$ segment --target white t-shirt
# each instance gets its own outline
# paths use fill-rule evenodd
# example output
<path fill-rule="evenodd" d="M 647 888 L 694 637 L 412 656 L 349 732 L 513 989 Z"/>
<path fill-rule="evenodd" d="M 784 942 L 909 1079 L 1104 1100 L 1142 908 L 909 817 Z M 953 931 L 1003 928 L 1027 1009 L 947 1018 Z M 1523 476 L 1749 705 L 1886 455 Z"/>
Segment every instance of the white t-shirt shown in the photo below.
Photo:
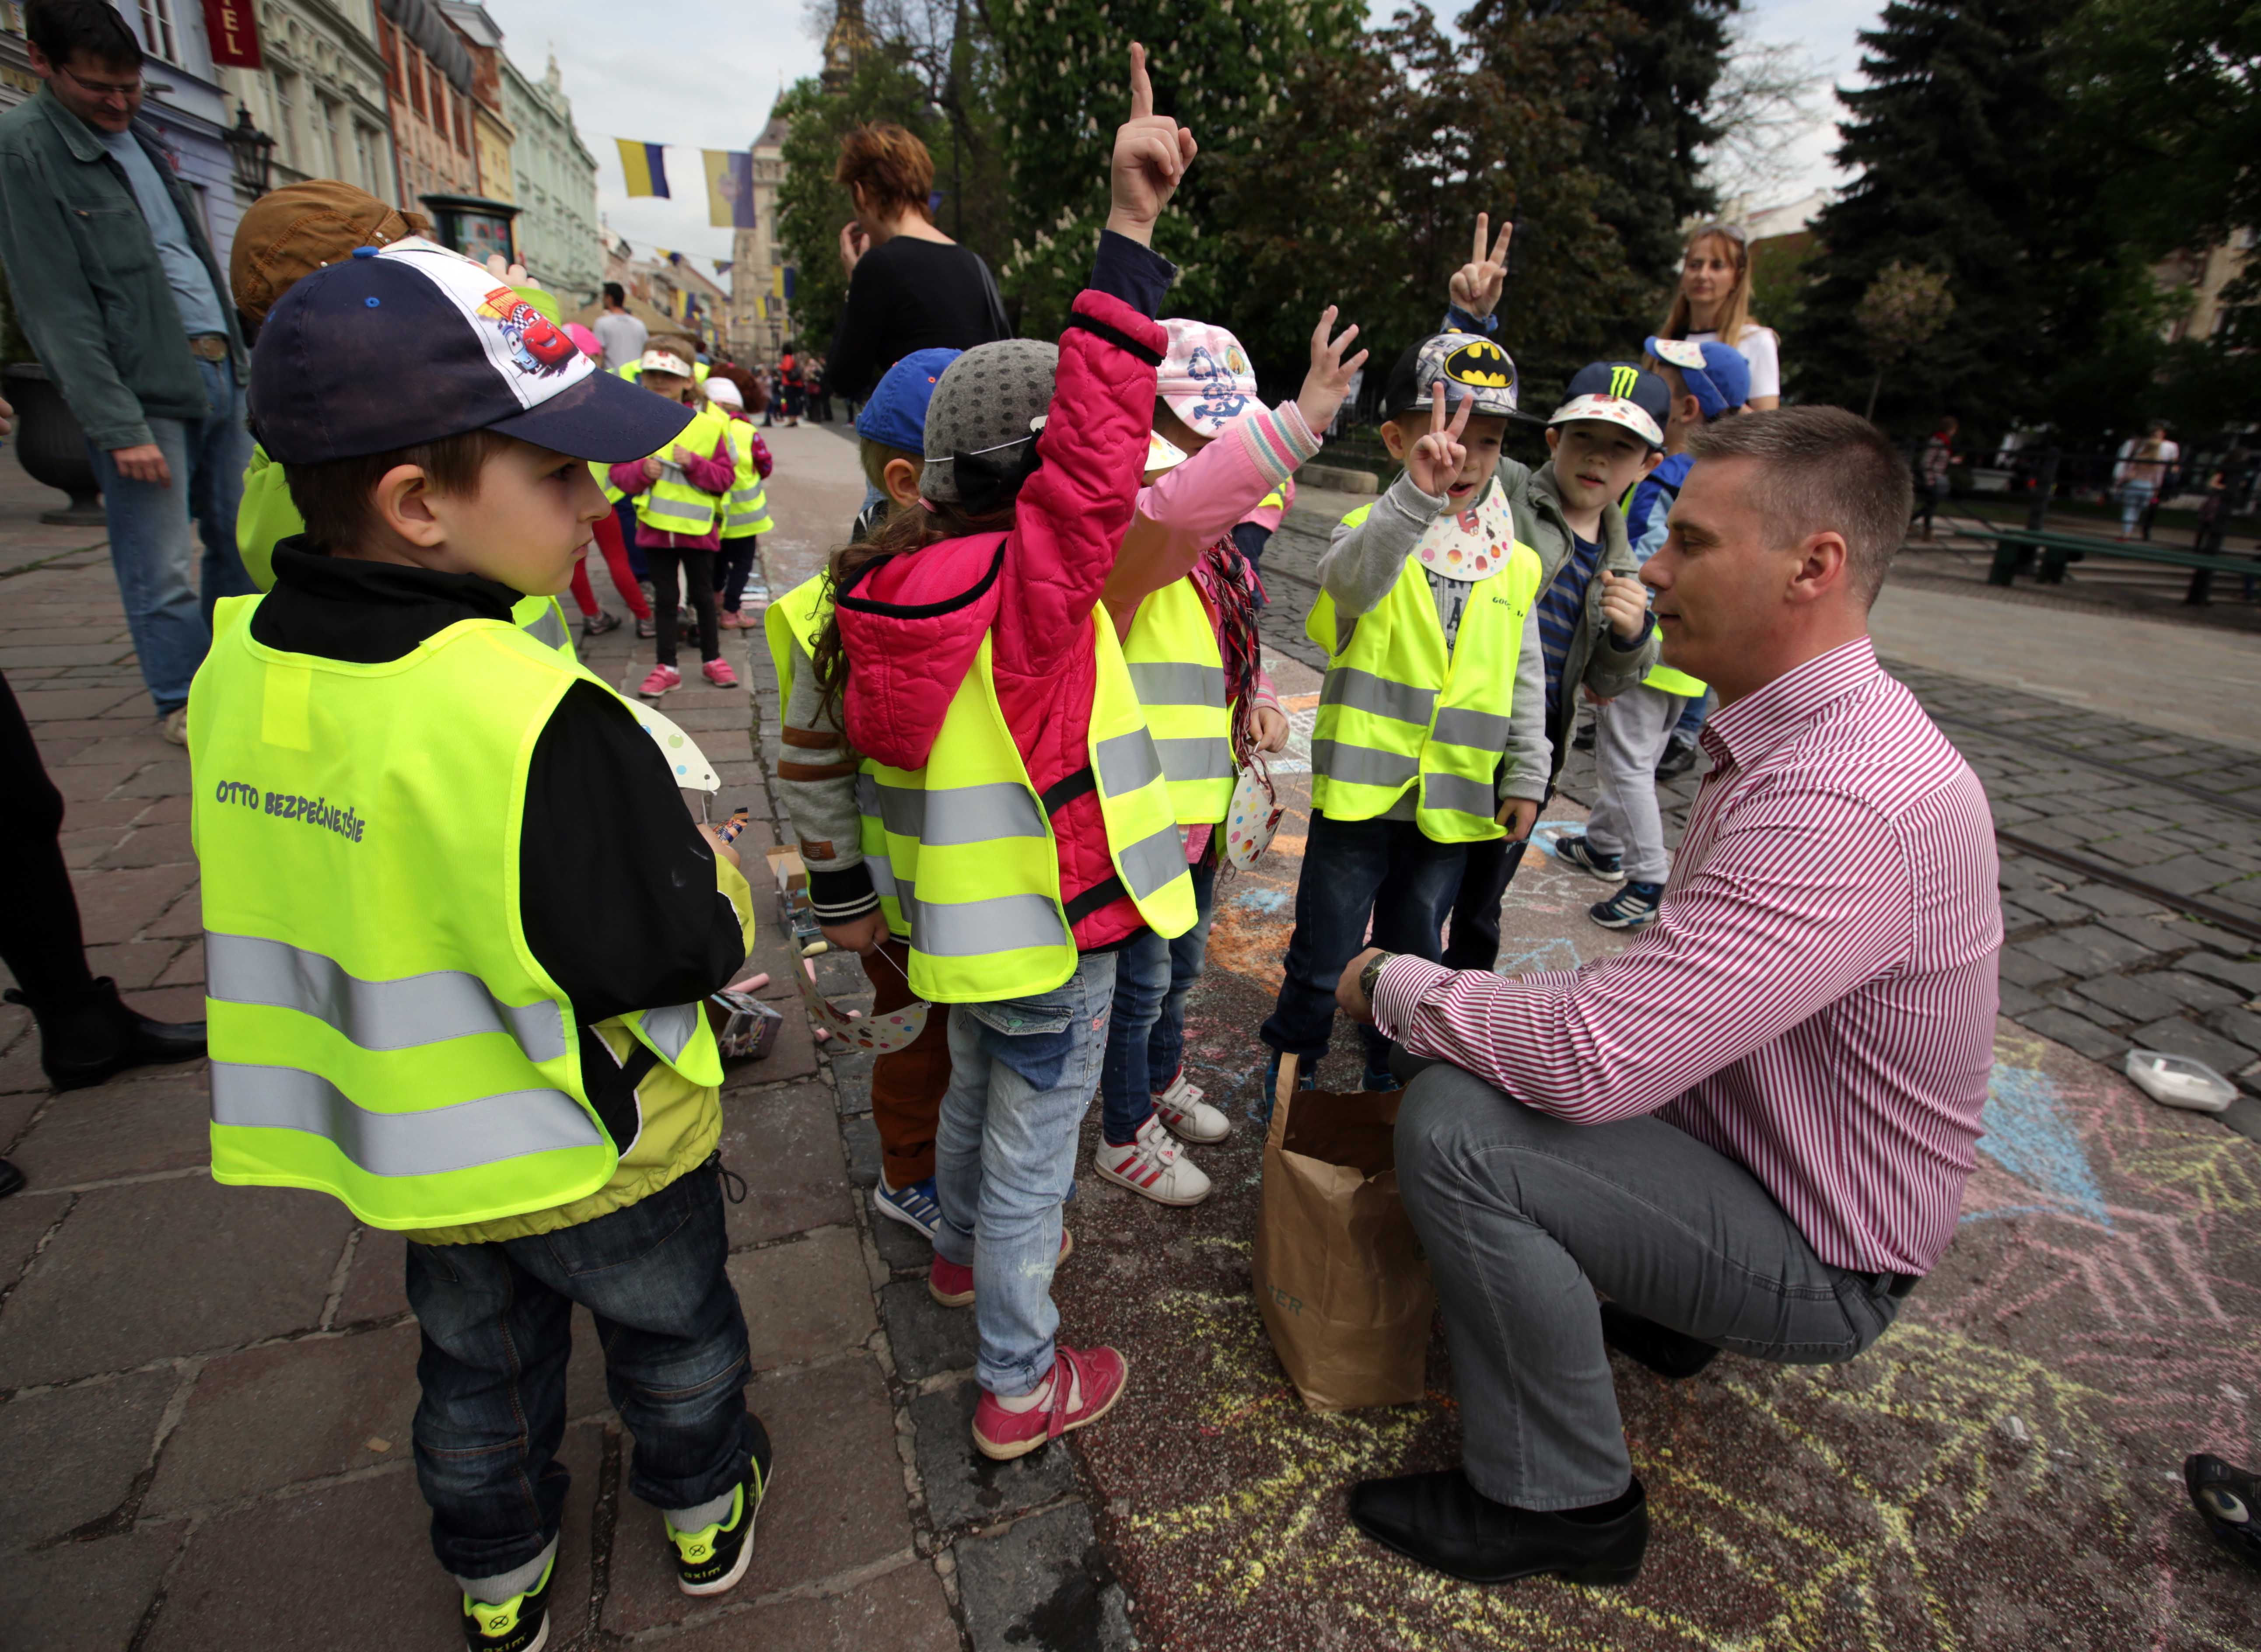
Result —
<path fill-rule="evenodd" d="M 2179 445 L 2172 440 L 2163 440 L 2156 455 L 2147 458 L 2138 457 L 2144 439 L 2131 438 L 2122 443 L 2118 452 L 2115 482 L 2123 485 L 2131 481 L 2148 484 L 2155 488 L 2164 486 L 2168 470 L 2179 459 Z"/>
<path fill-rule="evenodd" d="M 602 312 L 592 326 L 604 349 L 604 366 L 609 370 L 640 362 L 648 342 L 648 330 L 642 321 L 628 312 Z"/>
<path fill-rule="evenodd" d="M 1746 358 L 1750 369 L 1749 397 L 1779 397 L 1781 391 L 1778 336 L 1771 328 L 1755 325 L 1747 327 L 1735 347 Z M 1689 342 L 1719 341 L 1721 336 L 1716 330 L 1688 332 L 1684 336 Z"/>

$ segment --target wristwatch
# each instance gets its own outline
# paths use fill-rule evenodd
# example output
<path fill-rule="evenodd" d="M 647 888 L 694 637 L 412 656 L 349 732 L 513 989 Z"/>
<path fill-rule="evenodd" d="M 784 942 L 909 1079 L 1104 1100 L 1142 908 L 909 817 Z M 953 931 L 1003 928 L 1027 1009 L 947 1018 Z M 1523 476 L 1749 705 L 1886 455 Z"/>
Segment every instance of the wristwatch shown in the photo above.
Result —
<path fill-rule="evenodd" d="M 1380 973 L 1397 954 L 1387 952 L 1378 952 L 1366 965 L 1360 976 L 1360 988 L 1362 995 L 1371 1002 Z"/>

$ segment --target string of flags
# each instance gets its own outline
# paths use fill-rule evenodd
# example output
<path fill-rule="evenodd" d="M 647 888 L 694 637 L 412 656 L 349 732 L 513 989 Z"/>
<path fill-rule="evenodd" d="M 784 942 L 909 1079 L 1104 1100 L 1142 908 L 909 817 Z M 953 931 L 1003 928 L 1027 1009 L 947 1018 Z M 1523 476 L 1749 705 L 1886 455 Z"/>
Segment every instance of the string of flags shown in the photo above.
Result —
<path fill-rule="evenodd" d="M 700 153 L 708 200 L 710 226 L 744 229 L 756 227 L 751 152 L 702 149 Z M 629 198 L 672 198 L 665 168 L 664 150 L 672 146 L 624 139 L 615 139 Z"/>

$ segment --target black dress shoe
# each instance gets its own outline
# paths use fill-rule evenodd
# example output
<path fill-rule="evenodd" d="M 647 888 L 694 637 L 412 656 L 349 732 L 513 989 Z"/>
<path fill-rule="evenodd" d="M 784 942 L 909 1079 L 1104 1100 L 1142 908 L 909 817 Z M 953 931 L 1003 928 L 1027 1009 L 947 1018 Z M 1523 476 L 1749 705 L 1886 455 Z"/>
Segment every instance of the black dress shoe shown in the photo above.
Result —
<path fill-rule="evenodd" d="M 1448 1576 L 1479 1584 L 1498 1584 L 1536 1575 L 1559 1573 L 1569 1582 L 1589 1585 L 1630 1584 L 1639 1573 L 1649 1531 L 1644 1490 L 1636 1478 L 1611 1518 L 1590 1521 L 1555 1513 L 1525 1511 L 1490 1500 L 1475 1490 L 1461 1469 L 1365 1482 L 1352 1488 L 1348 1511 L 1358 1527 L 1382 1545 Z"/>
<path fill-rule="evenodd" d="M 11 988 L 5 1000 L 30 1007 L 39 1026 L 42 1067 L 54 1089 L 62 1091 L 99 1084 L 120 1072 L 137 1066 L 199 1059 L 206 1053 L 206 1028 L 204 1021 L 168 1024 L 144 1017 L 120 1002 L 113 980 L 98 977 L 87 990 L 64 1000 L 37 999 Z"/>
<path fill-rule="evenodd" d="M 1669 740 L 1655 770 L 1656 779 L 1669 779 L 1684 773 L 1693 767 L 1700 753 L 1700 748 L 1697 742 L 1675 736 Z"/>
<path fill-rule="evenodd" d="M 1718 1347 L 1644 1318 L 1611 1302 L 1601 1304 L 1602 1327 L 1605 1342 L 1667 1380 L 1682 1380 L 1697 1375 L 1717 1356 Z"/>
<path fill-rule="evenodd" d="M 2186 1483 L 2196 1510 L 2214 1537 L 2249 1563 L 2261 1569 L 2261 1478 L 2207 1453 L 2187 1456 L 2184 1466 Z"/>

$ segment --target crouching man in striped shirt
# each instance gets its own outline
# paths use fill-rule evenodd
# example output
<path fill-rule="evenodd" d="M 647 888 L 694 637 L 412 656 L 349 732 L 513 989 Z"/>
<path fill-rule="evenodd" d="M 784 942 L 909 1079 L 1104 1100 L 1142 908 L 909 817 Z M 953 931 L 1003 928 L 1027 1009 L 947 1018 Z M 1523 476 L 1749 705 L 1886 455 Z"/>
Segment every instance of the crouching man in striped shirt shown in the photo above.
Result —
<path fill-rule="evenodd" d="M 1396 1131 L 1399 1186 L 1431 1261 L 1446 1317 L 1465 1437 L 1459 1469 L 1362 1483 L 1350 1493 L 1352 1517 L 1372 1538 L 1446 1573 L 1485 1584 L 1554 1571 L 1582 1584 L 1631 1581 L 1647 1545 L 1647 1511 L 1621 1431 L 1605 1344 L 1671 1377 L 1693 1375 L 1719 1350 L 1791 1364 L 1849 1361 L 1879 1336 L 1949 1240 L 1973 1157 L 1991 1064 L 2000 930 L 1992 815 L 1979 781 L 1908 693 L 1876 662 L 1866 618 L 1909 515 L 1909 474 L 1885 436 L 1848 412 L 1820 406 L 1755 413 L 1703 431 L 1663 548 L 1646 567 L 1667 664 L 1714 684 L 1722 702 L 1701 736 L 1711 761 L 1655 923 L 1623 954 L 1576 971 L 1507 979 L 1369 951 L 1348 966 L 1338 999 L 1429 1065 L 1408 1088 Z"/>

